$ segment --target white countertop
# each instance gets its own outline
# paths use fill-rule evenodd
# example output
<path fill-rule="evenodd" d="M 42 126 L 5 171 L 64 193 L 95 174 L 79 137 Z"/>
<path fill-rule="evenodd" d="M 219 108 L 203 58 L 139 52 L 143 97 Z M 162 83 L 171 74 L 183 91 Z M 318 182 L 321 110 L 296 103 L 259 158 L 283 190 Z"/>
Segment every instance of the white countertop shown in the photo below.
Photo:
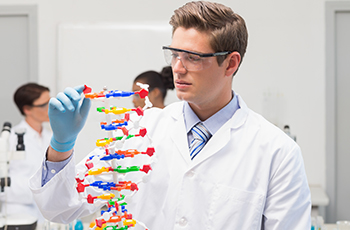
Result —
<path fill-rule="evenodd" d="M 316 185 L 309 185 L 310 190 L 311 194 L 311 201 L 313 206 L 327 206 L 329 203 L 329 199 L 323 188 L 320 187 L 322 186 Z"/>
<path fill-rule="evenodd" d="M 336 224 L 325 224 L 323 225 L 324 229 L 322 227 L 322 230 L 337 230 L 338 229 Z"/>

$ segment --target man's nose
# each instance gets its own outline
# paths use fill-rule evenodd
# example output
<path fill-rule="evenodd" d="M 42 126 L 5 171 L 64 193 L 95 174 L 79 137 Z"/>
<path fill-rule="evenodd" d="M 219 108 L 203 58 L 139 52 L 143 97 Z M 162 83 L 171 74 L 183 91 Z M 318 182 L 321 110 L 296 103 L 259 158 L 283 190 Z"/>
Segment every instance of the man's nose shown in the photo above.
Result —
<path fill-rule="evenodd" d="M 186 71 L 186 68 L 184 64 L 183 63 L 182 59 L 181 59 L 179 55 L 174 61 L 173 59 L 173 65 L 172 67 L 174 72 L 182 72 Z"/>

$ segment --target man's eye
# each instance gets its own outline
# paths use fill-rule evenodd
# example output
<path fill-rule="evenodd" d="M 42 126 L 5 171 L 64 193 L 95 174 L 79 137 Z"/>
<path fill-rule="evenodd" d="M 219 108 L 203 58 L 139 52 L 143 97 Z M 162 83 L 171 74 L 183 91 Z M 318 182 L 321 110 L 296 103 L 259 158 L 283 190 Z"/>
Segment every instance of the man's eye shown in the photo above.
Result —
<path fill-rule="evenodd" d="M 178 56 L 178 53 L 173 53 L 171 54 L 172 58 L 178 58 L 179 54 Z"/>
<path fill-rule="evenodd" d="M 192 61 L 193 62 L 197 62 L 201 60 L 200 56 L 196 55 L 189 54 L 188 56 L 188 60 Z"/>

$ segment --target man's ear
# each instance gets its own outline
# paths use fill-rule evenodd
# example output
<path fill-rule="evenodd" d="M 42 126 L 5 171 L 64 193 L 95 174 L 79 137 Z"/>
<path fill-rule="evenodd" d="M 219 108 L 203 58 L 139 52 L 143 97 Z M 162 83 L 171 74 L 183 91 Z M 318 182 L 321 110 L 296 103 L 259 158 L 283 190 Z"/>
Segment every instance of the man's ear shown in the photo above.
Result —
<path fill-rule="evenodd" d="M 28 114 L 29 113 L 31 112 L 31 107 L 27 105 L 24 105 L 23 107 L 23 111 L 26 117 Z"/>
<path fill-rule="evenodd" d="M 226 69 L 226 73 L 225 76 L 232 76 L 237 70 L 239 66 L 241 59 L 241 57 L 239 53 L 238 52 L 234 52 L 230 54 L 229 53 L 228 60 L 228 64 Z"/>

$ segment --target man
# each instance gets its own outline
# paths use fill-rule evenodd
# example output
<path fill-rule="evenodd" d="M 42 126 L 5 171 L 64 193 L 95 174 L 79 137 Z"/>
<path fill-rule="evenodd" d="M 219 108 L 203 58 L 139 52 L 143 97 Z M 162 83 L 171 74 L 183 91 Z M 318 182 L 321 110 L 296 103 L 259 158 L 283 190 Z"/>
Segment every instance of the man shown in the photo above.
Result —
<path fill-rule="evenodd" d="M 6 188 L 6 198 L 2 196 L 2 202 L 6 202 L 7 206 L 2 208 L 6 211 L 8 215 L 17 215 L 26 213 L 35 217 L 40 223 L 44 220 L 34 201 L 33 196 L 28 185 L 29 178 L 33 175 L 41 164 L 44 153 L 46 150 L 52 136 L 52 132 L 43 126 L 43 123 L 49 122 L 48 109 L 48 105 L 50 98 L 50 93 L 49 88 L 35 83 L 28 83 L 19 87 L 14 94 L 14 101 L 20 112 L 25 117 L 22 121 L 12 129 L 9 141 L 10 150 L 15 152 L 17 143 L 17 137 L 16 133 L 24 133 L 23 140 L 25 147 L 25 158 L 10 161 L 9 168 L 9 174 L 11 178 L 11 186 Z"/>
<path fill-rule="evenodd" d="M 150 109 L 142 120 L 150 133 L 159 159 L 151 175 L 150 182 L 141 187 L 135 201 L 135 215 L 153 229 L 310 229 L 310 212 L 311 208 L 310 195 L 300 149 L 297 144 L 276 127 L 249 109 L 240 96 L 231 91 L 232 81 L 242 61 L 247 45 L 247 31 L 244 20 L 229 8 L 220 4 L 199 1 L 191 2 L 176 10 L 170 21 L 173 28 L 173 38 L 170 46 L 163 47 L 166 59 L 173 69 L 175 87 L 178 98 L 184 101 L 169 105 L 163 110 Z M 46 194 L 61 196 L 63 204 L 51 208 L 48 200 L 39 202 L 44 213 L 47 217 L 57 221 L 69 221 L 73 218 L 91 212 L 92 207 L 83 202 L 78 201 L 77 194 L 67 189 L 56 189 L 74 187 L 73 172 L 75 162 L 71 160 L 75 139 L 85 122 L 90 102 L 86 99 L 79 105 L 80 97 L 83 87 L 67 88 L 67 89 L 50 102 L 50 117 L 54 133 L 47 155 L 47 160 L 66 164 L 60 172 L 51 179 L 41 177 L 41 170 L 32 181 L 33 191 L 39 198 Z M 209 139 L 206 143 L 196 141 L 200 139 Z M 73 178 L 64 181 L 66 177 Z"/>

